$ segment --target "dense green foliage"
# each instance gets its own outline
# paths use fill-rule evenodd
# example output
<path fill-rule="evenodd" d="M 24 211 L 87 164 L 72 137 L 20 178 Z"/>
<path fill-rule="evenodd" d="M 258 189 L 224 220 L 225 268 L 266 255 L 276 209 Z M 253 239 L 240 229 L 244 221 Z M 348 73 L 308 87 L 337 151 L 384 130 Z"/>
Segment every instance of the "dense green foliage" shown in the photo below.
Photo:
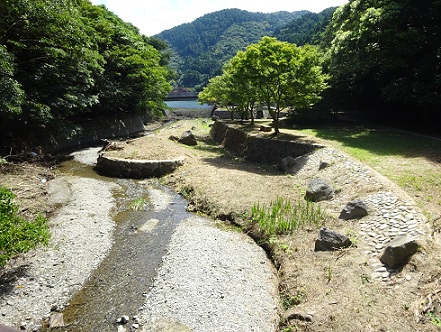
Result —
<path fill-rule="evenodd" d="M 332 75 L 330 97 L 338 104 L 356 108 L 386 119 L 390 118 L 395 124 L 401 119 L 411 118 L 412 122 L 426 120 L 426 124 L 431 123 L 425 117 L 430 118 L 433 123 L 436 119 L 440 120 L 441 90 L 441 24 L 441 2 L 436 0 L 419 1 L 373 0 L 352 0 L 346 5 L 336 10 L 322 45 L 328 51 L 329 71 Z M 419 114 L 415 116 L 417 109 Z"/>
<path fill-rule="evenodd" d="M 28 221 L 18 216 L 17 213 L 18 208 L 12 201 L 15 196 L 6 188 L 0 186 L 0 267 L 4 266 L 8 259 L 17 254 L 26 252 L 35 247 L 40 243 L 47 244 L 50 235 L 48 229 L 47 220 L 40 215 L 33 221 Z"/>
<path fill-rule="evenodd" d="M 323 33 L 330 22 L 337 7 L 330 7 L 319 13 L 307 13 L 300 18 L 296 19 L 284 26 L 276 29 L 273 34 L 278 40 L 285 41 L 298 45 L 313 44 L 319 44 L 321 41 Z"/>
<path fill-rule="evenodd" d="M 351 0 L 339 9 L 329 8 L 318 14 L 306 12 L 252 13 L 236 9 L 228 9 L 205 15 L 191 23 L 178 26 L 151 38 L 141 35 L 137 28 L 125 22 L 102 6 L 94 6 L 87 0 L 0 0 L 1 19 L 0 24 L 0 131 L 10 131 L 18 124 L 44 124 L 81 117 L 94 118 L 114 115 L 119 112 L 145 112 L 156 115 L 164 97 L 170 90 L 170 81 L 176 79 L 170 67 L 178 73 L 176 85 L 200 91 L 215 76 L 221 76 L 215 84 L 237 84 L 247 97 L 250 103 L 238 104 L 237 96 L 228 96 L 228 100 L 243 109 L 249 109 L 257 100 L 261 100 L 262 84 L 256 92 L 242 81 L 225 80 L 222 69 L 238 52 L 267 36 L 274 36 L 280 40 L 299 45 L 320 44 L 325 55 L 324 70 L 330 76 L 329 87 L 321 104 L 327 109 L 361 111 L 378 119 L 396 124 L 400 120 L 434 126 L 440 120 L 441 62 L 441 2 L 437 0 L 417 2 L 406 0 Z"/>
<path fill-rule="evenodd" d="M 216 103 L 222 106 L 234 105 L 236 109 L 242 112 L 250 112 L 252 118 L 255 105 L 265 105 L 269 110 L 274 106 L 273 116 L 276 134 L 279 130 L 278 121 L 281 110 L 288 108 L 293 109 L 310 107 L 319 100 L 321 92 L 326 88 L 325 77 L 321 70 L 321 58 L 316 47 L 308 45 L 301 47 L 269 37 L 264 37 L 260 42 L 247 47 L 245 51 L 240 51 L 224 68 L 223 75 L 213 78 L 199 95 L 199 100 L 203 102 Z"/>
<path fill-rule="evenodd" d="M 179 75 L 178 85 L 189 88 L 194 87 L 199 91 L 208 81 L 211 77 L 221 74 L 222 66 L 238 52 L 247 46 L 260 40 L 263 36 L 272 35 L 274 30 L 309 12 L 303 11 L 290 13 L 286 12 L 280 12 L 268 14 L 260 13 L 253 13 L 237 9 L 227 9 L 205 15 L 191 23 L 181 25 L 154 36 L 167 42 L 173 52 L 172 61 Z"/>
<path fill-rule="evenodd" d="M 155 112 L 170 89 L 169 82 L 170 73 L 166 66 L 166 55 L 161 55 L 165 44 L 152 38 L 148 38 L 140 34 L 137 28 L 123 21 L 103 6 L 94 6 L 87 0 L 0 0 L 0 10 L 2 17 L 0 24 L 0 118 L 4 130 L 10 122 L 42 124 L 84 115 L 92 118 L 117 112 Z"/>

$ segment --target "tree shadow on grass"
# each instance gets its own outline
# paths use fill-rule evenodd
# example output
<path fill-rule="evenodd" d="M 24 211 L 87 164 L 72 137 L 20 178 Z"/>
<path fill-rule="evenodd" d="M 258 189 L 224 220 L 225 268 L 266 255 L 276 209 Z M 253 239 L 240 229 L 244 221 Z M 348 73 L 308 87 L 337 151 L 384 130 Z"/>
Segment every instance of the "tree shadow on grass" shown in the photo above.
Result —
<path fill-rule="evenodd" d="M 337 141 L 350 148 L 365 150 L 380 156 L 388 156 L 399 155 L 410 158 L 415 157 L 423 157 L 433 162 L 441 163 L 441 140 L 434 139 L 429 137 L 403 132 L 388 129 L 370 128 L 363 126 L 337 126 L 335 127 L 319 127 L 311 129 L 317 137 L 327 140 Z"/>
<path fill-rule="evenodd" d="M 237 170 L 264 176 L 278 176 L 295 175 L 305 166 L 308 161 L 310 153 L 295 158 L 295 165 L 289 173 L 279 170 L 275 164 L 264 163 L 248 161 L 242 158 L 234 158 L 222 156 L 217 157 L 213 158 L 203 158 L 202 161 L 208 164 L 217 168 L 222 168 L 232 170 Z"/>
<path fill-rule="evenodd" d="M 241 158 L 233 158 L 222 156 L 218 157 L 210 158 L 202 158 L 201 160 L 206 163 L 217 168 L 221 168 L 231 170 L 236 170 L 251 173 L 258 175 L 273 176 L 279 176 L 285 173 L 278 171 L 274 165 L 247 161 Z"/>

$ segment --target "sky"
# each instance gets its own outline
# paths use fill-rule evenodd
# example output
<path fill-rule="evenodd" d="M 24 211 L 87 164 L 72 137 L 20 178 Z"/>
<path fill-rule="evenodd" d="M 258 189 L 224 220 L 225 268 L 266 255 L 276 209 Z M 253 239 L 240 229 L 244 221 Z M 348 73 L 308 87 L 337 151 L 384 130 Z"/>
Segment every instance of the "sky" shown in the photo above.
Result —
<path fill-rule="evenodd" d="M 348 2 L 348 0 L 90 0 L 94 5 L 103 4 L 111 11 L 124 20 L 139 28 L 141 33 L 148 36 L 152 36 L 163 31 L 184 23 L 189 23 L 202 16 L 219 10 L 231 8 L 237 8 L 253 12 L 262 12 L 267 13 L 281 11 L 286 11 L 290 12 L 302 10 L 308 10 L 312 12 L 319 12 L 329 7 L 336 6 L 340 6 Z"/>

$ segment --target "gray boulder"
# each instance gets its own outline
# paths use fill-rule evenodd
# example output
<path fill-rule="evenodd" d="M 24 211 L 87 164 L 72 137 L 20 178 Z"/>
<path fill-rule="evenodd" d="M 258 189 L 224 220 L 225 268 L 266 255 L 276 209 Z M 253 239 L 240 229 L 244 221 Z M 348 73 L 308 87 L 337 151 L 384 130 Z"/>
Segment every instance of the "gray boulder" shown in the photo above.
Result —
<path fill-rule="evenodd" d="M 319 232 L 319 236 L 315 243 L 315 251 L 330 251 L 338 249 L 350 247 L 352 243 L 348 237 L 330 229 L 323 227 Z"/>
<path fill-rule="evenodd" d="M 306 199 L 313 202 L 317 202 L 325 200 L 329 200 L 332 199 L 334 193 L 334 189 L 324 181 L 320 179 L 313 179 L 308 185 L 306 192 L 305 199 Z"/>
<path fill-rule="evenodd" d="M 407 236 L 403 236 L 395 239 L 388 243 L 386 247 L 383 250 L 380 257 L 380 261 L 388 267 L 394 269 L 402 266 L 406 264 L 412 255 L 416 253 L 419 246 L 414 238 Z"/>
<path fill-rule="evenodd" d="M 330 162 L 328 161 L 327 161 L 323 160 L 325 161 L 320 161 L 319 168 L 319 170 L 322 170 L 329 167 L 330 166 Z"/>
<path fill-rule="evenodd" d="M 366 204 L 362 201 L 360 200 L 355 200 L 348 203 L 347 204 L 341 212 L 339 218 L 342 219 L 346 220 L 355 219 L 360 219 L 368 215 L 368 208 Z"/>
<path fill-rule="evenodd" d="M 280 161 L 277 166 L 277 169 L 280 171 L 287 173 L 293 173 L 293 170 L 296 165 L 296 161 L 293 157 L 289 156 Z"/>
<path fill-rule="evenodd" d="M 179 143 L 190 146 L 194 146 L 197 145 L 197 141 L 194 135 L 191 131 L 185 131 L 181 136 L 178 141 Z"/>

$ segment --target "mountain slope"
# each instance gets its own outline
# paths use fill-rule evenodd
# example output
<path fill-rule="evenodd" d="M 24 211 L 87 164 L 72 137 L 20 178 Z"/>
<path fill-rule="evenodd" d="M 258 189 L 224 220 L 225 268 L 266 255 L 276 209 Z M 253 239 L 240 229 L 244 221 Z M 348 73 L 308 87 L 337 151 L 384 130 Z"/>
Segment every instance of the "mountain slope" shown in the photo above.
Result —
<path fill-rule="evenodd" d="M 229 59 L 235 55 L 237 51 L 260 40 L 264 35 L 272 35 L 276 29 L 280 29 L 292 21 L 310 12 L 306 11 L 291 12 L 279 12 L 267 14 L 261 13 L 254 13 L 237 9 L 226 9 L 202 16 L 191 23 L 183 24 L 169 30 L 164 31 L 154 37 L 165 41 L 170 45 L 171 53 L 171 61 L 179 76 L 178 85 L 185 87 L 194 87 L 198 90 L 205 85 L 211 77 L 220 74 L 223 64 Z"/>
<path fill-rule="evenodd" d="M 276 29 L 273 36 L 280 40 L 285 41 L 299 45 L 310 44 L 316 44 L 320 43 L 320 39 L 322 34 L 331 20 L 335 11 L 339 7 L 330 7 L 319 13 L 308 13 L 284 26 Z"/>

